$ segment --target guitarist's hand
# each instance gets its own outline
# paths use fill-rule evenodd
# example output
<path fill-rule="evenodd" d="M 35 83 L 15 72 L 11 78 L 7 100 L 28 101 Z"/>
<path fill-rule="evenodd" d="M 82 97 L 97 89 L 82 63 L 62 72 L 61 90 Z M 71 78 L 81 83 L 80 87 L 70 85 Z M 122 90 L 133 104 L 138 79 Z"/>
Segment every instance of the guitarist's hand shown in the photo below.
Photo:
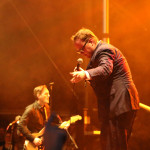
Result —
<path fill-rule="evenodd" d="M 35 138 L 33 142 L 35 145 L 36 146 L 40 146 L 42 144 L 42 140 L 39 138 Z"/>
<path fill-rule="evenodd" d="M 68 129 L 70 125 L 71 124 L 67 121 L 65 121 L 62 123 L 61 124 L 59 127 L 59 128 L 64 129 Z"/>

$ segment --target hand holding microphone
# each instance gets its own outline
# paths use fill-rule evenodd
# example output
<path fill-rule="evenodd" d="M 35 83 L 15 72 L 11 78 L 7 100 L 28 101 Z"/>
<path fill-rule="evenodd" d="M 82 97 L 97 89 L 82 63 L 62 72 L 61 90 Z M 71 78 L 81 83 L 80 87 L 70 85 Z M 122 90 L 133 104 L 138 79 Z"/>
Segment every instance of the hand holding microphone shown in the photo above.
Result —
<path fill-rule="evenodd" d="M 76 71 L 83 71 L 83 69 L 79 66 L 83 63 L 83 59 L 81 58 L 80 57 L 77 61 L 77 65 L 74 69 L 74 73 Z"/>
<path fill-rule="evenodd" d="M 77 70 L 78 71 L 82 71 L 80 69 L 80 65 L 83 63 L 83 59 L 81 58 L 80 57 L 77 61 L 76 71 Z M 82 68 L 82 70 L 83 70 L 83 69 Z"/>
<path fill-rule="evenodd" d="M 86 77 L 86 75 L 83 69 L 79 67 L 81 66 L 80 65 L 83 63 L 83 59 L 81 58 L 80 58 L 76 61 L 78 62 L 76 68 L 75 66 L 74 72 L 69 73 L 73 76 L 72 77 L 71 82 L 74 83 L 80 82 L 80 81 L 85 79 Z"/>

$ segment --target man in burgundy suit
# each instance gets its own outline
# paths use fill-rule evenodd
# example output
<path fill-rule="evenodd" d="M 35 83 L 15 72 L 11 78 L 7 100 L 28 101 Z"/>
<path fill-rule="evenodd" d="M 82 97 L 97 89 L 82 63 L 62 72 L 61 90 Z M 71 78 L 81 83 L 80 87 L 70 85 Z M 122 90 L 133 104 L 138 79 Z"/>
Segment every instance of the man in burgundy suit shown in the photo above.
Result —
<path fill-rule="evenodd" d="M 88 29 L 83 28 L 79 30 L 76 34 L 72 36 L 72 40 L 74 41 L 74 45 L 78 53 L 79 53 L 91 59 L 90 60 L 86 70 L 79 68 L 79 72 L 75 67 L 75 71 L 71 73 L 72 77 L 71 82 L 74 83 L 80 82 L 82 80 L 88 80 L 94 90 L 98 100 L 98 107 L 99 117 L 101 124 L 101 150 L 127 150 L 127 143 L 131 133 L 133 123 L 135 118 L 136 112 L 139 108 L 139 100 L 138 93 L 134 84 L 130 70 L 127 62 L 125 58 L 121 52 L 115 47 L 100 40 L 100 42 L 93 32 Z"/>

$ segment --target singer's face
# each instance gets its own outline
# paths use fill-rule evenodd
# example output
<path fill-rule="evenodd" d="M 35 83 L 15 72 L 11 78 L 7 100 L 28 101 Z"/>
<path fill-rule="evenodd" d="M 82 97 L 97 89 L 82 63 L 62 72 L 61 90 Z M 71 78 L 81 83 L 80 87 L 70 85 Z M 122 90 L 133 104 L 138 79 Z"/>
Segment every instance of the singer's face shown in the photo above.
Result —
<path fill-rule="evenodd" d="M 78 52 L 83 55 L 89 58 L 91 58 L 92 55 L 94 50 L 93 49 L 93 48 L 90 42 L 89 41 L 85 42 L 87 41 L 83 41 L 80 39 L 76 39 L 74 42 L 75 47 L 77 51 Z"/>

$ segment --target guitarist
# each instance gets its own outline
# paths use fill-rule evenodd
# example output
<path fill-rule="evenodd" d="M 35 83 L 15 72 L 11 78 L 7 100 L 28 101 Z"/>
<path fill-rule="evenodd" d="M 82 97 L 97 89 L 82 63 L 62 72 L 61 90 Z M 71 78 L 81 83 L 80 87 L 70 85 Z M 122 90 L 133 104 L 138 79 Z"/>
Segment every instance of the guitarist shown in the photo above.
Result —
<path fill-rule="evenodd" d="M 46 86 L 47 85 L 42 85 L 35 87 L 33 92 L 36 100 L 35 101 L 35 102 L 26 107 L 26 108 L 20 120 L 18 127 L 19 130 L 28 141 L 32 142 L 35 147 L 38 146 L 40 146 L 42 143 L 42 139 L 39 137 L 32 135 L 32 133 L 38 133 L 45 125 L 47 119 L 49 118 L 50 114 L 50 108 L 48 104 L 49 103 L 49 99 L 50 95 L 48 90 Z M 23 145 L 22 148 L 23 150 Z"/>

